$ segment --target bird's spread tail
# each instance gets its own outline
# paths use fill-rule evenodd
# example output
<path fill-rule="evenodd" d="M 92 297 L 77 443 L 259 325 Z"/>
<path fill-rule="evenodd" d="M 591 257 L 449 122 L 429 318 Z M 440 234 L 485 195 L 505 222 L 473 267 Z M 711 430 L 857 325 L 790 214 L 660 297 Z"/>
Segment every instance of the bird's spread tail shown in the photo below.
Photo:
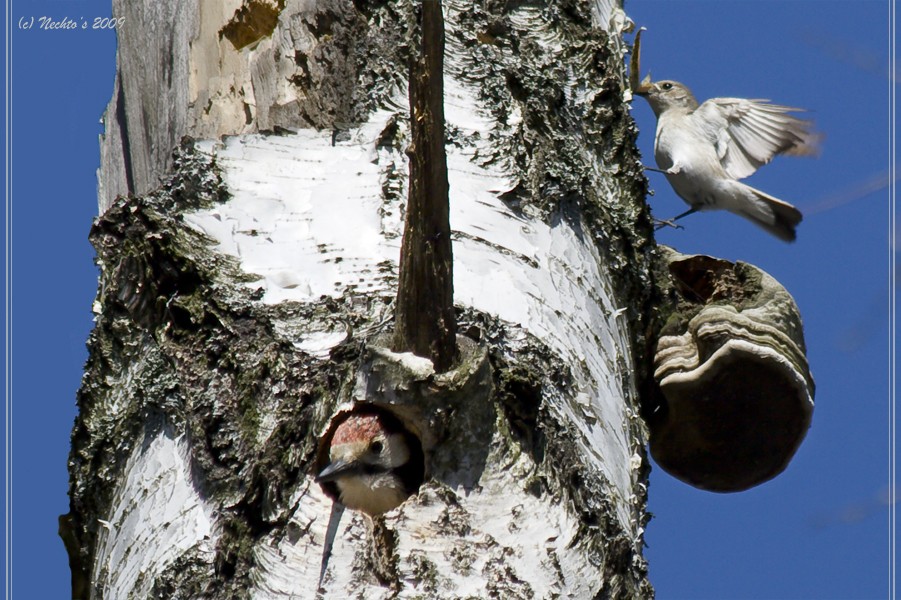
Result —
<path fill-rule="evenodd" d="M 748 219 L 783 241 L 791 242 L 796 239 L 796 226 L 802 221 L 802 215 L 799 210 L 790 204 L 744 184 L 739 184 L 744 187 L 750 202 L 744 203 L 735 212 Z"/>

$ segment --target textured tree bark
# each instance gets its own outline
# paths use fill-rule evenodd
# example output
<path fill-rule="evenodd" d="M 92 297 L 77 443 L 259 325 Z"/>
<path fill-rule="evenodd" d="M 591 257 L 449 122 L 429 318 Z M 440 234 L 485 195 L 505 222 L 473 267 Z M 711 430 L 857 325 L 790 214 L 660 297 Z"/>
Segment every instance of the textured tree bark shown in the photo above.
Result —
<path fill-rule="evenodd" d="M 633 123 L 626 110 L 620 8 L 609 0 L 532 3 L 446 1 L 444 101 L 455 307 L 459 319 L 460 359 L 447 373 L 429 360 L 390 351 L 408 173 L 405 150 L 414 138 L 408 116 L 409 3 L 354 0 L 115 1 L 114 10 L 132 25 L 120 32 L 117 81 L 101 146 L 100 215 L 91 233 L 102 272 L 70 460 L 70 513 L 61 519 L 77 598 L 265 598 L 366 597 L 636 598 L 653 596 L 642 551 L 648 468 L 638 392 L 650 373 L 649 331 L 654 249 Z M 314 479 L 322 437 L 336 413 L 358 402 L 376 403 L 397 413 L 421 437 L 426 455 L 426 481 L 415 496 L 378 520 L 338 510 Z"/>
<path fill-rule="evenodd" d="M 440 1 L 432 0 L 421 4 L 421 23 L 414 28 L 415 41 L 411 63 L 409 98 L 411 109 L 410 125 L 412 142 L 407 152 L 410 162 L 410 186 L 400 260 L 394 347 L 394 351 L 412 351 L 415 355 L 431 358 L 437 372 L 445 372 L 451 367 L 456 355 L 456 321 L 453 302 L 453 262 L 449 216 L 447 161 L 445 149 L 444 89 L 443 84 L 444 26 Z"/>

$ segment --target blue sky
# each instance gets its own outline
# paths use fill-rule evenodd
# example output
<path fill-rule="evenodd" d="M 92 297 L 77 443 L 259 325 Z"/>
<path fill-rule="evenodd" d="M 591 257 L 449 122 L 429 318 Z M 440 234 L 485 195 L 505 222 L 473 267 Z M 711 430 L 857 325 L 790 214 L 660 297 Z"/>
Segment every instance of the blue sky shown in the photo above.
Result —
<path fill-rule="evenodd" d="M 806 214 L 794 245 L 781 242 L 727 212 L 698 214 L 686 218 L 684 231 L 661 230 L 659 240 L 687 253 L 704 253 L 755 264 L 772 274 L 792 293 L 800 306 L 817 392 L 813 426 L 793 462 L 779 478 L 742 494 L 718 495 L 692 489 L 655 468 L 651 478 L 650 509 L 655 515 L 646 532 L 651 579 L 660 599 L 868 599 L 888 596 L 888 509 L 880 499 L 888 490 L 889 203 L 887 189 L 856 196 L 853 191 L 886 174 L 888 167 L 888 1 L 629 0 L 625 10 L 648 31 L 643 36 L 643 67 L 659 79 L 678 79 L 691 87 L 700 100 L 715 96 L 755 97 L 810 109 L 826 139 L 820 159 L 779 158 L 747 182 L 798 206 Z M 65 598 L 69 589 L 66 556 L 56 532 L 56 517 L 68 510 L 66 459 L 91 318 L 97 276 L 87 235 L 96 210 L 99 118 L 113 91 L 115 35 L 108 31 L 18 31 L 18 18 L 44 15 L 77 19 L 109 16 L 109 0 L 39 0 L 12 6 L 12 363 L 13 593 L 18 598 Z M 654 214 L 667 219 L 686 209 L 660 175 L 650 173 Z M 655 118 L 643 100 L 636 99 L 633 113 L 641 130 L 639 146 L 651 165 Z"/>
<path fill-rule="evenodd" d="M 87 354 L 85 344 L 92 325 L 91 305 L 96 291 L 97 273 L 87 235 L 97 211 L 95 171 L 99 165 L 99 118 L 112 93 L 115 73 L 115 35 L 112 31 L 80 30 L 68 31 L 18 30 L 18 18 L 48 16 L 90 19 L 110 16 L 110 1 L 67 0 L 12 3 L 12 110 L 11 287 L 12 317 L 12 506 L 12 598 L 58 599 L 71 597 L 67 557 L 57 533 L 57 516 L 68 511 L 68 476 L 66 468 L 71 430 L 76 413 L 75 398 Z"/>
<path fill-rule="evenodd" d="M 781 104 L 806 108 L 825 138 L 819 159 L 780 157 L 745 182 L 797 206 L 805 215 L 794 244 L 783 243 L 738 217 L 724 212 L 695 214 L 683 220 L 684 230 L 660 230 L 657 240 L 686 253 L 703 253 L 758 265 L 779 280 L 796 299 L 803 317 L 810 364 L 817 386 L 812 428 L 789 468 L 775 480 L 743 493 L 722 495 L 695 490 L 655 468 L 651 475 L 650 508 L 655 517 L 646 529 L 651 580 L 660 599 L 864 599 L 888 597 L 888 508 L 880 498 L 888 492 L 889 384 L 889 224 L 891 220 L 887 188 L 863 196 L 853 192 L 887 173 L 889 162 L 888 1 L 781 1 L 629 0 L 625 10 L 646 31 L 642 37 L 642 67 L 656 79 L 674 79 L 689 85 L 699 100 L 720 96 L 767 98 Z M 660 174 L 648 173 L 655 196 L 648 198 L 656 217 L 669 218 L 686 209 Z M 653 165 L 654 116 L 647 103 L 637 98 L 632 112 L 641 130 L 639 144 L 646 165 Z"/>

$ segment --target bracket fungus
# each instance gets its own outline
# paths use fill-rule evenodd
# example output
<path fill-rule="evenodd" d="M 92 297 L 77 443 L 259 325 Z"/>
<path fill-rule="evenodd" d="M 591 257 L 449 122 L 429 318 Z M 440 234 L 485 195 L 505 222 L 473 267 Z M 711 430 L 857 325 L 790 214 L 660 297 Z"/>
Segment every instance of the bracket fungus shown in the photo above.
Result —
<path fill-rule="evenodd" d="M 665 249 L 664 258 L 676 300 L 675 308 L 660 332 L 654 355 L 654 379 L 659 393 L 657 410 L 649 417 L 651 454 L 666 472 L 691 485 L 708 491 L 731 492 L 744 490 L 771 479 L 784 470 L 805 436 L 813 413 L 814 383 L 807 365 L 801 318 L 792 296 L 773 278 L 758 268 L 743 262 L 732 262 L 701 255 L 687 256 Z"/>

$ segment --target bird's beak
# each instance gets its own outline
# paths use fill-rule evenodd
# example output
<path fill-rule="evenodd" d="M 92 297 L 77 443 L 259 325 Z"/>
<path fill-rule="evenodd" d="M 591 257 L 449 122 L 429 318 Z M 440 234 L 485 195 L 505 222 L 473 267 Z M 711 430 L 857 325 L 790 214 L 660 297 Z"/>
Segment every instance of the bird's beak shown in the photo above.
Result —
<path fill-rule="evenodd" d="M 643 96 L 647 96 L 650 92 L 652 88 L 652 85 L 650 73 L 641 81 L 639 85 L 633 88 L 633 93 L 637 95 Z"/>
<path fill-rule="evenodd" d="M 346 475 L 353 474 L 359 472 L 361 468 L 361 464 L 355 460 L 337 459 L 325 467 L 316 477 L 315 481 L 318 483 L 334 481 Z"/>

